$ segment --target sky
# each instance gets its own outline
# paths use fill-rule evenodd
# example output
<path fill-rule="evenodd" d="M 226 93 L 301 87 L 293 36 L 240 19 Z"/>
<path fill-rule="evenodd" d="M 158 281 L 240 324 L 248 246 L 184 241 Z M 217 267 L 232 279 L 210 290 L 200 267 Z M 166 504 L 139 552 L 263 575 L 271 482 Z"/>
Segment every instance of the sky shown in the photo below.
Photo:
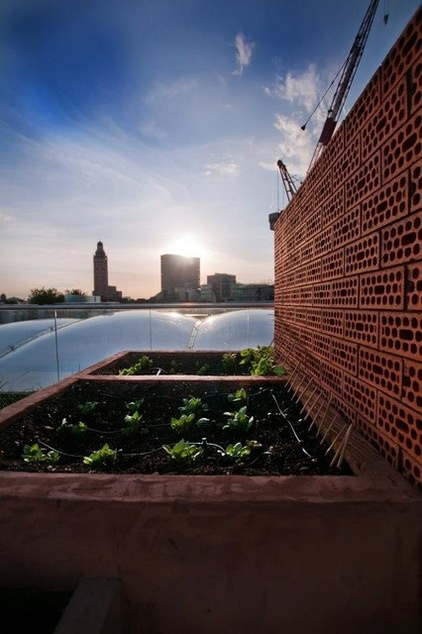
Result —
<path fill-rule="evenodd" d="M 335 83 L 305 128 L 301 130 L 346 59 L 370 0 L 89 0 L 1 0 L 0 11 L 0 293 L 26 299 L 33 288 L 54 287 L 61 291 L 77 288 L 91 295 L 93 286 L 93 254 L 100 239 L 108 257 L 109 283 L 133 298 L 149 298 L 160 291 L 160 254 L 171 253 L 201 257 L 201 284 L 213 273 L 229 273 L 244 283 L 274 282 L 273 235 L 269 228 L 268 216 L 288 204 L 276 163 L 281 158 L 298 185 L 305 176 L 335 89 Z M 380 0 L 370 36 L 344 109 L 346 115 L 418 7 L 419 0 Z M 390 14 L 384 25 L 383 13 Z"/>

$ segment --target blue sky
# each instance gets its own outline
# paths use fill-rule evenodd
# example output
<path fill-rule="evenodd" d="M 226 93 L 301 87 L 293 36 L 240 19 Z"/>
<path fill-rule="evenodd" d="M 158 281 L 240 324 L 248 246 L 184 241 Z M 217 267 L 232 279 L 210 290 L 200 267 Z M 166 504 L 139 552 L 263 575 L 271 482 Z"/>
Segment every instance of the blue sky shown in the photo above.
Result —
<path fill-rule="evenodd" d="M 102 240 L 109 260 L 109 282 L 134 298 L 152 296 L 160 290 L 160 254 L 171 252 L 201 257 L 201 282 L 216 271 L 234 274 L 240 282 L 273 282 L 273 233 L 269 230 L 268 215 L 287 203 L 275 162 L 282 157 L 295 179 L 304 177 L 332 97 L 328 96 L 303 133 L 300 129 L 346 58 L 368 5 L 368 0 L 76 0 L 2 0 L 0 10 L 0 292 L 26 298 L 33 287 L 79 288 L 92 293 L 92 258 L 98 240 Z M 380 0 L 374 24 L 344 112 L 348 111 L 420 4 L 417 0 Z M 385 10 L 390 14 L 387 26 L 382 19 Z"/>

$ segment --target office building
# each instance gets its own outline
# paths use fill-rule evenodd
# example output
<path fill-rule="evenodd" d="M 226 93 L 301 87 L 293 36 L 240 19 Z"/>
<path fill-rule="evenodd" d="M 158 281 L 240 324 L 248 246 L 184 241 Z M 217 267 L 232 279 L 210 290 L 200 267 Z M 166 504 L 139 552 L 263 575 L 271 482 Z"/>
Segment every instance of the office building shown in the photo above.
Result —
<path fill-rule="evenodd" d="M 200 286 L 200 258 L 196 257 L 189 257 L 173 254 L 165 254 L 161 256 L 161 296 L 164 301 L 192 301 Z"/>

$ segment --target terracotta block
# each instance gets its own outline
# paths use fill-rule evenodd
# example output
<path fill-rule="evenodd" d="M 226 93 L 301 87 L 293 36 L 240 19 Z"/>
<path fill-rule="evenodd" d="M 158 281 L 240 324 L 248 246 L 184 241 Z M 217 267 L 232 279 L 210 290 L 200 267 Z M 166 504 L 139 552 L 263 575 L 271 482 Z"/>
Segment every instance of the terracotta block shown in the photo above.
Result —
<path fill-rule="evenodd" d="M 366 274 L 360 276 L 360 291 L 359 308 L 376 308 L 392 310 L 403 310 L 404 306 L 405 272 L 404 267 L 397 267 L 388 270 Z"/>
<path fill-rule="evenodd" d="M 381 253 L 381 267 L 393 266 L 402 263 L 413 262 L 422 258 L 422 210 L 404 218 L 404 220 L 398 221 L 382 230 L 381 235 L 382 250 Z"/>
<path fill-rule="evenodd" d="M 352 376 L 347 373 L 344 373 L 344 380 L 343 397 L 356 411 L 359 414 L 375 425 L 377 418 L 377 392 L 374 387 L 360 379 Z"/>
<path fill-rule="evenodd" d="M 362 234 L 366 234 L 378 228 L 386 225 L 397 219 L 404 217 L 409 213 L 409 190 L 408 171 L 402 173 L 387 184 L 381 187 L 370 196 L 362 202 Z"/>
<path fill-rule="evenodd" d="M 419 161 L 422 154 L 422 114 L 418 113 L 410 119 L 389 138 L 385 142 L 382 147 L 382 182 L 385 183 L 415 163 Z"/>
<path fill-rule="evenodd" d="M 413 409 L 404 405 L 399 401 L 379 391 L 378 401 L 377 427 L 381 429 L 399 446 L 403 449 L 420 464 L 422 464 L 422 428 L 420 414 Z"/>
<path fill-rule="evenodd" d="M 415 313 L 406 312 L 406 313 L 380 313 L 379 338 L 379 344 L 380 350 L 384 350 L 388 352 L 392 352 L 403 357 L 412 358 L 418 360 L 422 359 L 422 315 Z"/>
<path fill-rule="evenodd" d="M 376 270 L 379 268 L 380 260 L 380 241 L 378 233 L 373 233 L 369 235 L 345 246 L 345 275 L 351 275 L 366 271 Z"/>
<path fill-rule="evenodd" d="M 373 385 L 381 390 L 400 399 L 402 388 L 403 362 L 402 358 L 368 348 L 359 347 L 359 377 L 369 384 Z"/>
<path fill-rule="evenodd" d="M 351 311 L 347 310 L 344 314 L 344 337 L 348 340 L 352 340 L 367 346 L 378 347 L 378 327 L 379 321 L 378 312 L 362 310 L 362 311 L 355 310 Z"/>
<path fill-rule="evenodd" d="M 331 353 L 331 362 L 337 366 L 344 369 L 344 370 L 353 375 L 357 375 L 358 362 L 357 364 L 358 356 L 358 349 L 357 345 L 337 338 L 332 338 Z"/>

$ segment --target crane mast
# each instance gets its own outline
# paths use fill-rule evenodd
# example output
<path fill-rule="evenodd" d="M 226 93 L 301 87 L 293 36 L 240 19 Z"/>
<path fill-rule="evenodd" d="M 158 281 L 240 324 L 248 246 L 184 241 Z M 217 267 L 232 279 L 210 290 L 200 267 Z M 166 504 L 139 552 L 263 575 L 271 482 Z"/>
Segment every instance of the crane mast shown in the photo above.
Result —
<path fill-rule="evenodd" d="M 324 125 L 316 148 L 310 164 L 311 167 L 321 154 L 322 150 L 328 143 L 332 136 L 345 102 L 364 50 L 374 18 L 380 0 L 371 0 L 370 3 L 346 61 L 336 90 Z"/>

